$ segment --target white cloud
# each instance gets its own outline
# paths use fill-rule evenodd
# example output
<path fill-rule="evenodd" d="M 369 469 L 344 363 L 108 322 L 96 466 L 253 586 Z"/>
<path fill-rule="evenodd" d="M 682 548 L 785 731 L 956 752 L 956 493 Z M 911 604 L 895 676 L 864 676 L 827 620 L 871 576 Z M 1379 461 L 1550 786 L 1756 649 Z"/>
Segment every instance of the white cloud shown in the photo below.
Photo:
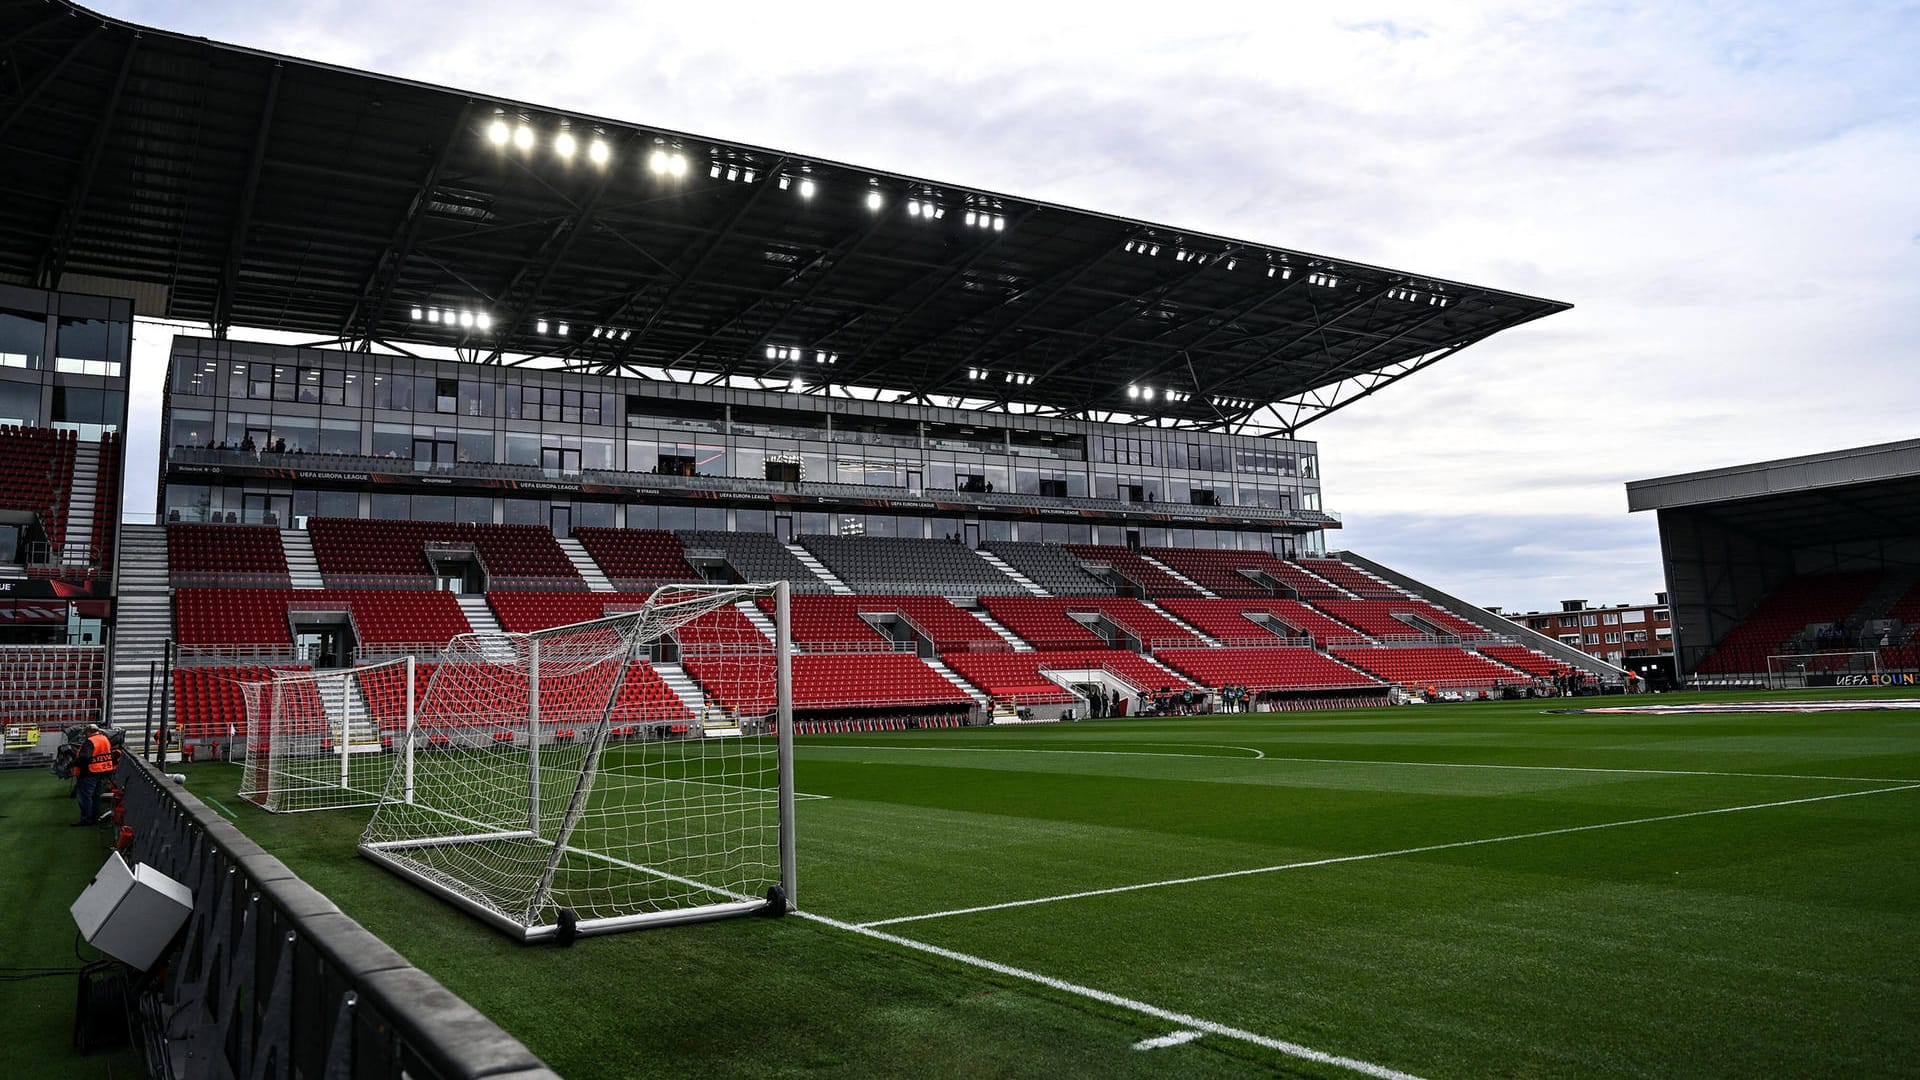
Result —
<path fill-rule="evenodd" d="M 992 0 L 934 13 L 879 4 L 746 2 L 667 9 L 618 3 L 548 2 L 533 25 L 522 2 L 476 0 L 460 8 L 345 0 L 302 4 L 105 2 L 107 12 L 193 34 L 550 105 L 765 145 L 1572 301 L 1577 309 L 1499 337 L 1305 430 L 1322 441 L 1329 506 L 1347 512 L 1353 538 L 1390 534 L 1371 520 L 1454 530 L 1486 513 L 1620 519 L 1631 564 L 1546 551 L 1523 556 L 1547 578 L 1592 574 L 1572 592 L 1599 600 L 1642 597 L 1659 575 L 1646 541 L 1652 523 L 1624 520 L 1624 480 L 1910 436 L 1918 377 L 1910 353 L 1920 325 L 1920 219 L 1910 181 L 1920 175 L 1919 16 L 1909 7 L 1740 4 L 1244 4 L 1016 4 Z M 1498 603 L 1503 567 L 1480 550 L 1459 550 L 1439 584 Z"/>

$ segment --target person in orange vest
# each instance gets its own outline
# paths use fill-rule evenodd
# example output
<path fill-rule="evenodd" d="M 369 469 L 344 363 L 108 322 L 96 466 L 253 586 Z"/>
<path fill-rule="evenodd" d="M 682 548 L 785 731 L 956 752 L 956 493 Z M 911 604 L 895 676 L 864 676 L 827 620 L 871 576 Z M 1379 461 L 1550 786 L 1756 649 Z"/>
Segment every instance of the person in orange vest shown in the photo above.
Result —
<path fill-rule="evenodd" d="M 107 735 L 94 728 L 79 743 L 74 756 L 75 796 L 79 804 L 79 819 L 71 824 L 77 827 L 94 825 L 99 818 L 98 795 L 101 786 L 115 770 L 117 764 L 115 748 Z"/>

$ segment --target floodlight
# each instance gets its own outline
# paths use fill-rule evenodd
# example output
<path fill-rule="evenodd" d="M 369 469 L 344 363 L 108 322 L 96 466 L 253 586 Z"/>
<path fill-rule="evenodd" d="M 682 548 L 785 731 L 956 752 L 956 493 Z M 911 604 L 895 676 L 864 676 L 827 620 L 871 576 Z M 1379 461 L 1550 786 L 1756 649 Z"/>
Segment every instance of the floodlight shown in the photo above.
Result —
<path fill-rule="evenodd" d="M 592 162 L 597 165 L 604 165 L 609 161 L 610 151 L 604 140 L 596 139 L 589 145 L 589 156 Z"/>
<path fill-rule="evenodd" d="M 576 139 L 568 132 L 563 130 L 555 137 L 554 144 L 555 151 L 560 157 L 570 159 L 576 151 Z"/>
<path fill-rule="evenodd" d="M 968 210 L 965 215 L 964 222 L 967 226 L 972 226 L 976 225 L 977 213 L 972 210 Z"/>
<path fill-rule="evenodd" d="M 734 167 L 729 167 L 726 171 L 726 179 L 730 182 L 738 182 L 739 178 L 739 170 Z"/>
<path fill-rule="evenodd" d="M 1005 218 L 996 215 L 993 219 L 993 227 L 994 231 L 1004 231 L 1005 225 Z"/>
<path fill-rule="evenodd" d="M 810 179 L 803 179 L 800 184 L 799 189 L 800 197 L 809 199 L 815 194 L 816 188 L 815 182 Z"/>
<path fill-rule="evenodd" d="M 866 200 L 866 205 L 869 210 L 878 211 L 883 205 L 884 201 L 883 197 L 879 191 L 869 191 Z"/>
<path fill-rule="evenodd" d="M 777 179 L 778 188 L 783 191 L 788 190 L 792 181 L 789 176 L 782 174 Z"/>
<path fill-rule="evenodd" d="M 683 155 L 676 153 L 669 157 L 667 165 L 669 173 L 676 178 L 684 176 L 687 170 L 687 160 Z"/>
<path fill-rule="evenodd" d="M 799 394 L 805 393 L 807 389 L 807 384 L 802 381 L 794 380 L 789 383 L 789 392 Z"/>
<path fill-rule="evenodd" d="M 600 338 L 602 335 L 604 327 L 595 327 L 592 332 L 591 336 L 596 339 Z"/>
<path fill-rule="evenodd" d="M 534 134 L 531 128 L 523 124 L 516 128 L 513 135 L 514 145 L 521 150 L 530 150 L 534 144 Z"/>
<path fill-rule="evenodd" d="M 473 327 L 475 320 L 473 313 L 469 311 L 462 311 L 459 315 L 459 325 L 465 328 L 469 328 Z"/>
<path fill-rule="evenodd" d="M 943 219 L 945 212 L 944 207 L 935 206 L 932 211 L 933 215 L 936 219 Z"/>
<path fill-rule="evenodd" d="M 710 166 L 709 175 L 711 179 L 718 179 L 721 175 L 722 171 L 722 167 L 717 161 Z"/>
<path fill-rule="evenodd" d="M 622 341 L 628 340 L 631 336 L 631 329 L 626 329 L 621 332 L 620 337 Z"/>
<path fill-rule="evenodd" d="M 549 328 L 548 322 L 544 319 L 536 320 L 536 332 L 543 335 L 547 333 Z"/>
<path fill-rule="evenodd" d="M 556 332 L 561 336 L 570 336 L 570 325 L 564 321 L 558 324 Z"/>
<path fill-rule="evenodd" d="M 1148 253 L 1152 256 L 1157 256 L 1161 250 L 1158 244 L 1151 246 Z"/>
<path fill-rule="evenodd" d="M 1130 399 L 1137 399 L 1139 396 L 1139 388 L 1134 385 L 1129 385 L 1127 389 L 1127 394 Z"/>
<path fill-rule="evenodd" d="M 487 134 L 490 142 L 497 146 L 503 146 L 510 140 L 511 132 L 507 124 L 502 120 L 496 119 L 489 126 Z"/>
<path fill-rule="evenodd" d="M 742 182 L 752 184 L 755 179 L 755 172 L 751 169 L 746 169 L 742 171 Z"/>
<path fill-rule="evenodd" d="M 440 312 L 436 309 L 428 309 L 426 313 L 427 320 L 431 323 L 440 323 Z"/>
<path fill-rule="evenodd" d="M 668 156 L 664 150 L 656 149 L 650 155 L 648 161 L 649 169 L 656 174 L 665 174 L 668 169 Z"/>
<path fill-rule="evenodd" d="M 411 308 L 410 313 L 410 318 L 415 321 L 420 321 L 423 317 L 423 312 L 422 308 L 416 306 Z"/>
<path fill-rule="evenodd" d="M 475 323 L 479 329 L 484 330 L 490 329 L 492 320 L 490 314 L 485 312 L 480 312 L 474 316 Z"/>

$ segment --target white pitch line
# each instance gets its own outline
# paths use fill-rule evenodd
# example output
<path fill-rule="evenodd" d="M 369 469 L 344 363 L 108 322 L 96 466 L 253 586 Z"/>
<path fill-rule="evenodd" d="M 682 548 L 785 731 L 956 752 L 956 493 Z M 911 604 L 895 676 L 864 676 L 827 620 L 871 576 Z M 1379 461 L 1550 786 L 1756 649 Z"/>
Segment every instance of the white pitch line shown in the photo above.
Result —
<path fill-rule="evenodd" d="M 1188 1030 L 1178 1030 L 1163 1036 L 1141 1040 L 1133 1044 L 1133 1050 L 1143 1051 L 1170 1047 L 1184 1044 L 1202 1038 L 1204 1033 Z"/>
<path fill-rule="evenodd" d="M 1035 983 L 1056 991 L 1085 998 L 1195 1030 L 1257 1045 L 1293 1057 L 1344 1069 L 1381 1080 L 1421 1080 L 1417 1076 L 1379 1064 L 1333 1054 L 1307 1046 L 1259 1034 L 991 960 L 800 910 L 793 915 L 841 930 L 1016 979 Z"/>
<path fill-rule="evenodd" d="M 1920 783 L 1882 788 L 1569 827 L 1504 836 L 1433 844 L 1387 851 L 1335 857 L 1134 884 L 870 921 L 859 925 L 865 928 L 891 925 L 1190 884 L 1347 863 L 1358 862 L 1630 826 L 1813 803 L 1871 795 L 1920 789 Z"/>
<path fill-rule="evenodd" d="M 1410 761 L 1386 759 L 1362 759 L 1270 756 L 1252 747 L 1232 747 L 1257 754 L 1257 760 L 1288 763 L 1399 766 L 1409 767 L 1560 772 L 1636 775 L 1717 777 L 1860 782 L 1865 783 L 1916 784 L 1920 779 L 1810 774 L 1610 767 L 1595 767 Z M 1202 758 L 1212 760 L 1243 760 L 1219 755 L 1042 748 L 904 746 L 840 744 L 832 746 L 815 746 L 808 749 L 842 749 L 883 750 L 906 752 L 1033 754 L 1050 754 Z M 1222 746 L 1226 744 L 1163 744 Z"/>

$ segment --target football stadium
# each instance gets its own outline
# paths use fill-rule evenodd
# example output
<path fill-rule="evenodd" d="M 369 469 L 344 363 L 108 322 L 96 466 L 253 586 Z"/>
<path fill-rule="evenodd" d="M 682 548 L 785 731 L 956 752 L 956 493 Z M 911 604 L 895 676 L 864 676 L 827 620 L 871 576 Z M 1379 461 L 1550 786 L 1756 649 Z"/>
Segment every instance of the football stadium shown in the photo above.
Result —
<path fill-rule="evenodd" d="M 1631 482 L 1628 505 L 1656 517 L 1672 616 L 1672 675 L 1655 682 L 1346 547 L 1310 426 L 1474 345 L 1569 309 L 1567 302 L 225 45 L 47 0 L 2 1 L 0 243 L 0 812 L 6 816 L 6 1076 L 497 1078 L 766 1075 L 1893 1076 L 1918 1068 L 1920 858 L 1920 440 Z M 136 319 L 173 326 L 152 444 L 128 439 Z M 122 513 L 128 477 L 153 475 L 155 505 Z"/>

